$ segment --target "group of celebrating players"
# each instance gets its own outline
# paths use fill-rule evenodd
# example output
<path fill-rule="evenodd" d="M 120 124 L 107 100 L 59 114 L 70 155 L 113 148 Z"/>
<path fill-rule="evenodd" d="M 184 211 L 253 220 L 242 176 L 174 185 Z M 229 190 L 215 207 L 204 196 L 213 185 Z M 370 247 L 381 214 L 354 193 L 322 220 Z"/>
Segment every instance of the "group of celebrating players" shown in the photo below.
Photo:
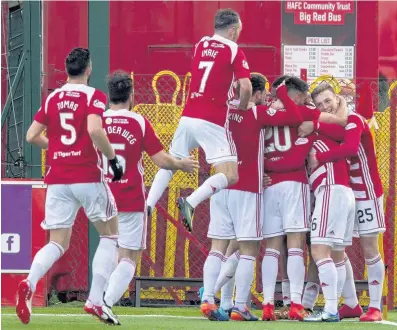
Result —
<path fill-rule="evenodd" d="M 263 302 L 262 320 L 275 320 L 274 297 L 279 264 L 283 279 L 284 315 L 293 320 L 335 322 L 347 317 L 360 317 L 361 321 L 381 321 L 380 303 L 384 278 L 384 265 L 378 249 L 378 235 L 385 231 L 382 191 L 371 133 L 365 120 L 326 84 L 321 84 L 309 95 L 307 83 L 296 77 L 281 76 L 272 83 L 271 93 L 265 89 L 266 80 L 260 75 L 250 73 L 246 57 L 236 43 L 242 28 L 241 20 L 235 11 L 227 9 L 217 11 L 215 19 L 215 35 L 201 39 L 194 47 L 189 97 L 167 154 L 147 119 L 133 111 L 133 97 L 132 80 L 127 73 L 117 71 L 108 77 L 109 110 L 106 94 L 87 85 L 92 69 L 89 50 L 77 47 L 65 58 L 68 83 L 51 93 L 44 101 L 26 135 L 27 141 L 48 150 L 49 168 L 44 181 L 48 186 L 42 227 L 50 232 L 49 242 L 35 255 L 28 277 L 19 284 L 16 311 L 21 322 L 30 323 L 32 299 L 37 283 L 69 247 L 73 223 L 80 206 L 99 232 L 100 240 L 93 260 L 91 289 L 84 310 L 108 324 L 121 324 L 111 307 L 119 300 L 133 278 L 137 263 L 146 245 L 147 220 L 177 170 L 193 173 L 200 164 L 189 155 L 194 148 L 201 147 L 216 172 L 188 197 L 177 200 L 186 229 L 193 231 L 193 210 L 203 201 L 211 197 L 208 236 L 213 243 L 203 268 L 204 286 L 201 292 L 201 313 L 210 320 L 257 321 L 247 306 L 254 275 L 254 264 L 261 240 L 267 241 L 262 266 Z M 344 250 L 352 244 L 353 226 L 359 235 L 368 269 L 370 304 L 366 314 L 358 303 L 351 264 Z M 142 159 L 144 150 L 159 168 L 146 201 Z M 303 252 L 306 237 L 311 258 L 306 285 L 304 289 L 305 271 Z M 313 313 L 313 308 L 321 287 L 326 304 L 321 312 Z M 214 296 L 221 289 L 221 307 L 215 304 Z M 338 311 L 338 301 L 342 295 L 345 303 Z"/>

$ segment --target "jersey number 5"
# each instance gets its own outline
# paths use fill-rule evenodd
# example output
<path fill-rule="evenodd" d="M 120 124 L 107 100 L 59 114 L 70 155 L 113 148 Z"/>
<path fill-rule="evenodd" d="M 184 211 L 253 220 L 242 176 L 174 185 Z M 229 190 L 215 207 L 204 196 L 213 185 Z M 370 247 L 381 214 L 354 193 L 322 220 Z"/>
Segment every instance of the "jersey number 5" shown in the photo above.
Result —
<path fill-rule="evenodd" d="M 116 144 L 111 144 L 112 147 L 115 151 L 120 164 L 123 168 L 123 172 L 126 173 L 126 159 L 122 156 L 118 154 L 117 155 L 117 151 L 124 151 L 125 149 L 125 144 L 118 144 L 114 143 Z M 109 175 L 107 174 L 113 175 L 115 175 L 114 174 L 109 164 L 108 160 L 105 155 L 102 155 L 102 163 L 103 167 L 104 175 Z"/>
<path fill-rule="evenodd" d="M 212 61 L 201 61 L 199 64 L 199 69 L 205 69 L 204 73 L 201 80 L 199 91 L 199 93 L 204 93 L 205 88 L 210 72 L 211 71 L 214 64 L 214 62 Z"/>
<path fill-rule="evenodd" d="M 73 120 L 75 114 L 71 113 L 60 113 L 60 122 L 62 129 L 63 129 L 69 132 L 69 136 L 67 135 L 61 135 L 61 142 L 65 145 L 71 145 L 75 143 L 77 138 L 77 135 L 76 130 L 74 126 L 67 122 L 69 120 Z"/>

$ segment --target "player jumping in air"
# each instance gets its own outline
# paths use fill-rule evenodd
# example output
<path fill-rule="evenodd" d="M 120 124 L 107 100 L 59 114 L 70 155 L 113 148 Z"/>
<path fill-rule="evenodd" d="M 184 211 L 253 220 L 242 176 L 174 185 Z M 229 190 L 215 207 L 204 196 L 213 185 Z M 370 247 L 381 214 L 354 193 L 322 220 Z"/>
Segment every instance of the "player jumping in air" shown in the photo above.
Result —
<path fill-rule="evenodd" d="M 248 64 L 243 52 L 236 43 L 242 29 L 242 25 L 239 15 L 231 9 L 224 9 L 217 12 L 215 19 L 215 34 L 211 37 L 204 37 L 194 46 L 192 65 L 192 74 L 189 97 L 170 147 L 170 154 L 179 158 L 185 158 L 189 156 L 190 151 L 200 146 L 204 150 L 207 162 L 213 165 L 217 173 L 209 178 L 187 198 L 179 198 L 178 203 L 185 225 L 190 232 L 192 228 L 192 220 L 194 208 L 200 203 L 219 191 L 238 182 L 238 175 L 236 149 L 227 122 L 228 109 L 225 102 L 233 97 L 233 81 L 238 79 L 240 86 L 240 109 L 246 110 L 252 89 L 249 78 L 250 74 Z M 161 169 L 156 175 L 149 193 L 148 200 L 149 212 L 153 209 L 168 185 L 174 173 L 170 170 Z"/>

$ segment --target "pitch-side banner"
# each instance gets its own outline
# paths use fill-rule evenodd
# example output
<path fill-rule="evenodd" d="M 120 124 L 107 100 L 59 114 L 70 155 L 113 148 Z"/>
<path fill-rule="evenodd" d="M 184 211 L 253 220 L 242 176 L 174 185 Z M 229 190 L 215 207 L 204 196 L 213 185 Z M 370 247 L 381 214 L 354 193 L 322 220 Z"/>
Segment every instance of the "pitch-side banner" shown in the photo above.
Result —
<path fill-rule="evenodd" d="M 32 225 L 32 185 L 15 185 L 1 184 L 1 270 L 7 272 L 19 273 L 30 269 L 31 259 Z"/>
<path fill-rule="evenodd" d="M 356 1 L 283 1 L 282 16 L 283 73 L 300 77 L 301 69 L 307 69 L 307 78 L 310 82 L 323 75 L 329 75 L 338 78 L 353 79 L 355 74 L 356 19 Z"/>

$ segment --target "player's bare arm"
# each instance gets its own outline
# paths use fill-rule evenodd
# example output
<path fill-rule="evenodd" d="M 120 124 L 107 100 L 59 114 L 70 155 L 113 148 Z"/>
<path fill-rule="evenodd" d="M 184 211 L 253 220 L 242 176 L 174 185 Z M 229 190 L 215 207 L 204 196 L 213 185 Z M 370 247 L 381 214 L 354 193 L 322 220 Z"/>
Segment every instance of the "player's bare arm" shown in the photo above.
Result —
<path fill-rule="evenodd" d="M 199 162 L 195 160 L 193 156 L 187 157 L 189 158 L 179 159 L 175 158 L 168 154 L 164 151 L 160 151 L 151 157 L 152 161 L 161 168 L 169 170 L 180 170 L 184 172 L 191 173 L 195 171 L 199 166 Z"/>
<path fill-rule="evenodd" d="M 249 78 L 241 78 L 243 79 L 239 79 L 240 91 L 239 89 L 240 94 L 240 98 L 239 109 L 242 110 L 247 110 L 248 108 L 248 104 L 252 94 L 252 87 L 251 82 Z"/>
<path fill-rule="evenodd" d="M 34 120 L 28 130 L 26 135 L 26 139 L 28 143 L 33 144 L 41 148 L 42 149 L 48 149 L 48 138 L 46 137 L 42 134 L 46 128 L 46 126 Z"/>

